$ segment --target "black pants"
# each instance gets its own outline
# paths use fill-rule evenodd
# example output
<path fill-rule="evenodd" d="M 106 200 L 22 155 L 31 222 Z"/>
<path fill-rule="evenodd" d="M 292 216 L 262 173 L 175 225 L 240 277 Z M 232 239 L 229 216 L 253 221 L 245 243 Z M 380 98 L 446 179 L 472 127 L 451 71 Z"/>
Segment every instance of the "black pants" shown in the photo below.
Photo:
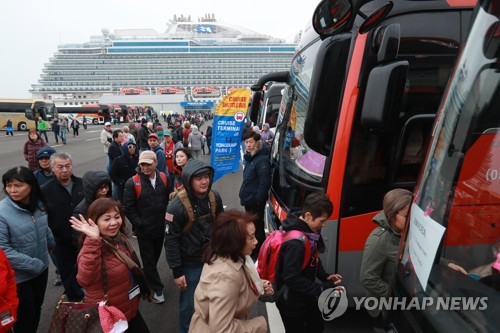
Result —
<path fill-rule="evenodd" d="M 209 155 L 211 152 L 211 137 L 209 138 L 207 138 L 206 142 L 208 150 Z"/>
<path fill-rule="evenodd" d="M 252 253 L 252 258 L 257 258 L 260 248 L 266 237 L 265 232 L 264 224 L 265 202 L 260 204 L 252 205 L 245 206 L 245 212 L 253 214 L 257 217 L 254 221 L 256 232 L 255 234 L 258 241 L 258 243 L 256 247 Z"/>
<path fill-rule="evenodd" d="M 37 277 L 33 279 L 17 284 L 17 292 L 19 300 L 18 315 L 18 320 L 14 325 L 15 332 L 32 333 L 36 333 L 39 324 L 42 304 L 43 304 L 45 292 L 47 284 L 48 274 L 48 269 L 47 269 Z"/>
<path fill-rule="evenodd" d="M 278 307 L 285 329 L 286 333 L 319 333 L 323 332 L 324 326 L 324 322 L 319 309 L 315 303 L 316 306 L 307 307 L 307 310 L 300 315 L 287 315 Z"/>
<path fill-rule="evenodd" d="M 44 135 L 46 143 L 50 142 L 48 140 L 48 139 L 47 135 L 46 130 L 41 130 L 39 131 L 39 135 L 41 138 L 43 134 Z"/>
<path fill-rule="evenodd" d="M 76 248 L 70 244 L 60 242 L 56 242 L 56 246 L 54 251 L 56 256 L 59 267 L 58 267 L 63 285 L 65 289 L 65 293 L 69 302 L 78 302 L 82 300 L 84 296 L 84 294 L 76 279 L 77 271 L 77 264 L 76 266 L 78 252 Z"/>
<path fill-rule="evenodd" d="M 142 316 L 139 311 L 138 311 L 135 317 L 128 322 L 128 328 L 125 332 L 132 333 L 148 333 L 150 332 L 148 327 Z"/>
<path fill-rule="evenodd" d="M 163 291 L 164 286 L 163 285 L 157 269 L 157 264 L 160 257 L 163 246 L 163 237 L 155 239 L 145 239 L 138 236 L 138 243 L 144 272 L 151 289 L 156 292 Z"/>

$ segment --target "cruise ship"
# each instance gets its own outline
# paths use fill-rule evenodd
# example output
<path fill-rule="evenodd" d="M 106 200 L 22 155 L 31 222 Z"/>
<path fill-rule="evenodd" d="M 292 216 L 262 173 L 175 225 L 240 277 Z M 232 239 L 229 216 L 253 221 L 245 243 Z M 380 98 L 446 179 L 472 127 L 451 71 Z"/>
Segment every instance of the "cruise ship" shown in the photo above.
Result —
<path fill-rule="evenodd" d="M 60 45 L 54 54 L 44 66 L 38 83 L 33 84 L 30 91 L 34 98 L 52 99 L 57 106 L 79 106 L 98 103 L 105 97 L 124 95 L 140 95 L 142 101 L 147 100 L 147 96 L 158 95 L 181 98 L 186 102 L 208 101 L 215 103 L 231 89 L 251 86 L 263 75 L 271 72 L 288 70 L 298 41 L 289 42 L 237 26 L 221 23 L 216 20 L 214 14 L 206 14 L 204 17 L 192 20 L 190 16 L 176 15 L 169 21 L 165 33 L 160 33 L 152 29 L 129 29 L 115 30 L 112 34 L 108 29 L 102 28 L 102 35 L 91 37 L 89 42 L 81 44 L 68 44 Z"/>

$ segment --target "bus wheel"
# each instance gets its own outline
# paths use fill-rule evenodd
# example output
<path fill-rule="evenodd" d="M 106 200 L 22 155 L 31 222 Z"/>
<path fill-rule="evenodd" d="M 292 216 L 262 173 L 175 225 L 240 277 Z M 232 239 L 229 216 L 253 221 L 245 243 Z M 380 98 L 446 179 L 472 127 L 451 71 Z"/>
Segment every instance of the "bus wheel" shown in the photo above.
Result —
<path fill-rule="evenodd" d="M 18 125 L 18 130 L 21 131 L 26 131 L 27 129 L 27 124 L 24 122 L 19 122 Z"/>
<path fill-rule="evenodd" d="M 92 122 L 94 125 L 98 125 L 98 119 L 93 119 Z"/>

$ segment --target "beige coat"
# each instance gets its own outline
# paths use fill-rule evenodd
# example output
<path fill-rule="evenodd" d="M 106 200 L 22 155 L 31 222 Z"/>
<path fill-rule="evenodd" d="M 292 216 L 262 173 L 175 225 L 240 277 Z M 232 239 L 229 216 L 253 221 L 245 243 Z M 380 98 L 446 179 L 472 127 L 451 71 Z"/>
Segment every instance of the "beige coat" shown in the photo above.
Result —
<path fill-rule="evenodd" d="M 192 318 L 189 332 L 195 333 L 206 332 L 218 333 L 222 332 L 227 333 L 263 333 L 267 332 L 267 324 L 265 318 L 261 316 L 249 319 L 248 314 L 250 307 L 257 301 L 258 297 L 252 289 L 247 279 L 243 270 L 244 266 L 242 262 L 235 263 L 230 259 L 217 258 L 212 265 L 205 264 L 201 276 L 200 281 L 196 289 L 194 297 L 195 307 L 195 312 Z"/>

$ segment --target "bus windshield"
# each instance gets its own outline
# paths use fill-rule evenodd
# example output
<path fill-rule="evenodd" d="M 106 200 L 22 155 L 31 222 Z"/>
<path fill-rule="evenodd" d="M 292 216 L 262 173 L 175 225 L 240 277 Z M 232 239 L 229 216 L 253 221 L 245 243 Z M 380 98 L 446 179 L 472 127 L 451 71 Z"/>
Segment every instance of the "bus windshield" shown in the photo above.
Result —
<path fill-rule="evenodd" d="M 309 91 L 314 64 L 315 56 L 321 43 L 317 42 L 296 55 L 292 62 L 291 75 L 291 79 L 292 85 L 286 87 L 281 103 L 279 120 L 283 120 L 285 111 L 288 113 L 288 121 L 283 131 L 284 135 L 283 146 L 281 151 L 282 159 L 287 173 L 291 174 L 295 178 L 307 183 L 320 184 L 322 178 L 326 157 L 312 150 L 306 143 L 303 135 L 306 116 L 308 108 Z M 292 101 L 290 101 L 292 88 L 294 92 Z M 280 142 L 277 137 L 274 142 Z M 277 147 L 275 146 L 275 152 L 277 152 Z M 287 105 L 290 105 L 287 111 Z"/>

